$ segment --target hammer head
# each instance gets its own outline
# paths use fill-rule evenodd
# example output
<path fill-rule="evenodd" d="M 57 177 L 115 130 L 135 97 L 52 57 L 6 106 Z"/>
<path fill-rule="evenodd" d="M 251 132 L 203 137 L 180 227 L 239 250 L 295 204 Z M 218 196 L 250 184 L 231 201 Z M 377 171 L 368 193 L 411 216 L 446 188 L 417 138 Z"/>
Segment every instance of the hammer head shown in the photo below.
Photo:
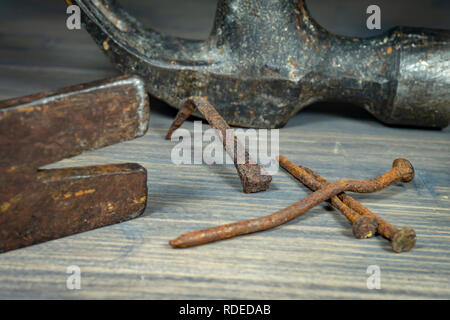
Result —
<path fill-rule="evenodd" d="M 144 167 L 134 163 L 55 169 L 39 169 L 43 166 L 78 154 L 142 136 L 147 131 L 149 120 L 149 104 L 143 81 L 135 76 L 124 76 L 61 89 L 56 91 L 41 93 L 0 102 L 0 252 L 11 250 L 135 218 L 144 212 L 147 199 L 147 173 Z"/>
<path fill-rule="evenodd" d="M 282 127 L 297 111 L 314 102 L 325 101 L 340 101 L 360 105 L 384 123 L 442 128 L 448 125 L 450 112 L 450 32 L 443 30 L 418 29 L 397 27 L 381 36 L 363 39 L 337 36 L 330 33 L 323 28 L 310 16 L 303 0 L 219 0 L 214 26 L 209 38 L 205 42 L 175 38 L 147 29 L 128 14 L 112 0 L 75 0 L 84 12 L 83 19 L 87 30 L 116 67 L 123 72 L 139 74 L 145 79 L 150 93 L 174 107 L 179 108 L 188 96 L 206 96 L 230 125 L 247 127 L 270 128 Z"/>

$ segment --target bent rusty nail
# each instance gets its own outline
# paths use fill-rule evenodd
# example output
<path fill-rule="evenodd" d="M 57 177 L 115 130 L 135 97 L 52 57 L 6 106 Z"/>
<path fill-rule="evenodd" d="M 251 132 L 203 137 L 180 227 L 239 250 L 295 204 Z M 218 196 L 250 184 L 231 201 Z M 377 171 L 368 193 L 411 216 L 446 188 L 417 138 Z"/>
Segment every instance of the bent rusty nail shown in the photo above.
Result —
<path fill-rule="evenodd" d="M 218 133 L 223 143 L 224 147 L 233 160 L 242 184 L 244 193 L 253 193 L 268 190 L 272 178 L 261 166 L 257 164 L 251 159 L 247 150 L 237 139 L 230 127 L 222 117 L 210 103 L 205 99 L 201 97 L 190 97 L 185 102 L 176 116 L 165 138 L 170 139 L 174 131 L 179 128 L 182 124 L 192 113 L 196 108 L 205 118 L 209 123 Z M 239 163 L 240 154 L 244 156 L 245 163 Z"/>
<path fill-rule="evenodd" d="M 376 218 L 378 224 L 377 233 L 390 240 L 393 251 L 399 253 L 409 251 L 415 246 L 416 240 L 416 235 L 414 230 L 409 227 L 404 228 L 400 230 L 372 212 L 351 196 L 345 193 L 341 193 L 336 196 L 345 204 L 364 217 L 372 217 Z M 304 168 L 309 172 L 323 185 L 330 183 L 328 181 L 312 171 L 311 169 Z M 413 171 L 411 180 L 402 182 L 408 182 L 412 180 L 414 176 L 414 171 Z M 396 159 L 400 161 L 405 159 Z"/>
<path fill-rule="evenodd" d="M 358 239 L 370 238 L 376 233 L 378 225 L 377 219 L 374 216 L 362 215 L 355 211 L 344 203 L 336 196 L 332 196 L 329 200 L 334 207 L 341 211 L 344 215 L 352 224 L 353 235 Z M 315 191 L 323 187 L 324 184 L 317 179 L 308 168 L 296 165 L 283 156 L 279 156 L 279 164 L 287 171 L 298 180 L 313 191 Z"/>
<path fill-rule="evenodd" d="M 16 98 L 0 102 L 0 252 L 11 250 L 54 239 L 135 218 L 145 210 L 147 198 L 147 171 L 136 163 L 101 165 L 86 167 L 54 169 L 38 169 L 45 165 L 92 150 L 142 136 L 147 131 L 149 120 L 149 104 L 144 82 L 137 76 L 123 76 L 74 86 L 54 91 Z"/>
<path fill-rule="evenodd" d="M 385 173 L 371 180 L 343 180 L 329 184 L 314 192 L 297 202 L 268 216 L 242 221 L 184 234 L 173 240 L 169 241 L 170 246 L 177 248 L 184 248 L 230 238 L 237 236 L 261 231 L 273 228 L 283 224 L 303 214 L 318 204 L 332 197 L 345 191 L 364 193 L 370 193 L 378 191 L 398 181 L 407 182 L 411 181 L 414 176 L 414 170 L 410 162 L 404 159 L 396 159 L 393 163 L 393 168 Z"/>
<path fill-rule="evenodd" d="M 336 196 L 337 200 L 358 214 L 362 218 L 370 219 L 368 221 L 375 219 L 377 227 L 374 231 L 376 231 L 391 242 L 392 248 L 397 253 L 409 251 L 413 248 L 416 242 L 416 235 L 414 230 L 409 227 L 399 230 L 389 223 L 372 212 L 355 199 L 345 193 L 341 193 Z M 287 170 L 303 183 L 314 191 L 330 183 L 328 181 L 310 169 L 303 166 L 296 166 L 284 157 L 280 157 L 280 165 Z M 356 228 L 364 230 L 363 221 L 362 219 Z M 355 225 L 353 225 L 353 231 L 355 235 Z M 400 161 L 405 159 L 398 159 L 395 161 Z"/>
<path fill-rule="evenodd" d="M 404 228 L 400 230 L 383 219 L 376 215 L 363 205 L 355 199 L 345 193 L 342 193 L 337 195 L 346 205 L 350 207 L 361 215 L 366 216 L 373 216 L 377 219 L 378 225 L 377 233 L 381 235 L 387 239 L 391 241 L 392 248 L 396 253 L 405 252 L 411 250 L 415 246 L 416 240 L 416 236 L 415 232 L 412 228 L 408 227 Z M 316 177 L 320 181 L 324 184 L 329 182 L 317 174 L 311 171 Z M 413 178 L 411 180 L 402 182 L 410 182 Z M 414 178 L 414 171 L 413 176 Z"/>

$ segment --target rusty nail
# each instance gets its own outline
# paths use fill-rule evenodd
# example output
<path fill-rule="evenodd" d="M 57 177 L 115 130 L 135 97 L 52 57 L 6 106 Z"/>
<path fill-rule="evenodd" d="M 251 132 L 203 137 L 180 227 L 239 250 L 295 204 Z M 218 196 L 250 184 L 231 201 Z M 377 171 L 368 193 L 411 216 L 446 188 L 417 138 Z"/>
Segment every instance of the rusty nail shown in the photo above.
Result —
<path fill-rule="evenodd" d="M 373 213 L 368 209 L 361 204 L 356 200 L 347 194 L 337 195 L 344 203 L 351 207 L 360 214 L 366 216 L 370 216 L 372 215 L 376 217 L 378 223 L 378 227 L 377 232 L 381 235 L 387 239 L 391 241 L 391 245 L 394 252 L 400 253 L 401 252 L 405 252 L 411 250 L 415 246 L 416 240 L 416 235 L 414 229 L 409 227 L 404 228 L 400 230 L 383 219 Z"/>
<path fill-rule="evenodd" d="M 341 211 L 344 215 L 352 224 L 352 230 L 355 238 L 362 239 L 371 237 L 376 233 L 378 225 L 377 219 L 373 216 L 361 215 L 348 206 L 336 196 L 332 196 L 329 200 L 334 207 Z M 321 188 L 326 184 L 318 179 L 310 169 L 302 166 L 297 166 L 285 157 L 281 156 L 279 158 L 279 162 L 282 167 L 302 183 L 313 191 L 315 191 Z"/>
<path fill-rule="evenodd" d="M 391 241 L 392 249 L 397 253 L 409 251 L 413 248 L 416 242 L 416 235 L 414 230 L 409 227 L 399 230 L 389 223 L 372 212 L 351 196 L 345 193 L 341 193 L 335 197 L 343 204 L 355 212 L 357 212 L 360 217 L 370 219 L 370 220 L 375 219 L 378 226 L 376 231 L 384 237 Z M 298 170 L 295 174 L 285 167 L 286 160 L 293 165 L 290 161 L 283 157 L 280 157 L 280 165 L 287 170 L 303 183 L 309 187 L 309 183 L 315 180 L 313 188 L 315 190 L 329 184 L 329 182 L 318 174 L 307 168 L 302 166 L 298 166 Z M 397 159 L 398 165 L 402 165 L 406 167 L 411 166 L 411 172 L 409 176 L 406 176 L 404 182 L 408 182 L 412 180 L 414 176 L 414 169 L 407 159 Z M 360 220 L 360 225 L 356 226 L 357 230 L 364 230 L 364 220 Z M 354 223 L 353 230 L 356 238 Z M 394 168 L 396 165 L 394 162 Z"/>
<path fill-rule="evenodd" d="M 305 197 L 301 200 L 287 207 L 267 216 L 228 224 L 184 234 L 173 240 L 169 241 L 170 246 L 178 248 L 184 248 L 204 244 L 215 241 L 227 239 L 237 236 L 261 231 L 273 228 L 283 224 L 303 214 L 318 204 L 332 197 L 345 191 L 364 193 L 370 193 L 378 191 L 398 181 L 407 182 L 412 180 L 414 176 L 414 170 L 410 162 L 404 159 L 396 159 L 393 163 L 393 168 L 387 172 L 374 179 L 362 181 L 358 180 L 343 180 L 329 184 Z M 401 237 L 406 236 L 403 233 Z"/>
<path fill-rule="evenodd" d="M 165 138 L 170 139 L 174 131 L 181 126 L 184 121 L 189 117 L 196 108 L 205 118 L 214 129 L 216 129 L 223 143 L 225 149 L 233 160 L 242 184 L 244 193 L 253 193 L 268 190 L 272 178 L 261 166 L 257 164 L 251 159 L 247 150 L 237 139 L 234 135 L 233 131 L 222 117 L 210 103 L 205 99 L 201 97 L 190 97 L 185 102 L 177 114 Z M 241 164 L 238 160 L 238 155 L 244 155 L 245 159 L 245 163 Z"/>
<path fill-rule="evenodd" d="M 408 251 L 412 249 L 416 242 L 416 235 L 414 230 L 409 227 L 404 228 L 400 230 L 372 212 L 351 196 L 344 193 L 342 193 L 337 195 L 343 203 L 357 212 L 362 216 L 371 217 L 375 217 L 378 224 L 377 232 L 388 240 L 390 240 L 393 251 L 399 253 Z M 310 170 L 311 173 L 323 184 L 327 184 L 328 181 Z M 414 170 L 411 165 L 412 172 L 410 176 L 408 176 L 401 182 L 408 182 L 412 180 L 414 176 Z M 396 159 L 402 161 L 404 166 L 410 165 L 409 161 L 402 159 Z M 408 161 L 406 163 L 402 160 Z"/>

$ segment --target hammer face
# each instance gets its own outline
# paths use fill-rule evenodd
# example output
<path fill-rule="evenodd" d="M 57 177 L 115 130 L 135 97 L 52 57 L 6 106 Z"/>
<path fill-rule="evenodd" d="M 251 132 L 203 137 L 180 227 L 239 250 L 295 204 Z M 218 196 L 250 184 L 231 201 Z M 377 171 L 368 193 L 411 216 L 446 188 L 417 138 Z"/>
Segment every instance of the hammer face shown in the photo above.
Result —
<path fill-rule="evenodd" d="M 126 164 L 44 170 L 39 170 L 40 167 L 77 154 L 141 136 L 147 131 L 149 116 L 149 106 L 143 82 L 138 77 L 123 76 L 121 77 L 67 88 L 52 92 L 24 97 L 0 102 L 0 252 L 6 251 L 88 230 L 133 218 L 141 214 L 145 208 L 147 196 L 146 169 L 136 164 Z"/>

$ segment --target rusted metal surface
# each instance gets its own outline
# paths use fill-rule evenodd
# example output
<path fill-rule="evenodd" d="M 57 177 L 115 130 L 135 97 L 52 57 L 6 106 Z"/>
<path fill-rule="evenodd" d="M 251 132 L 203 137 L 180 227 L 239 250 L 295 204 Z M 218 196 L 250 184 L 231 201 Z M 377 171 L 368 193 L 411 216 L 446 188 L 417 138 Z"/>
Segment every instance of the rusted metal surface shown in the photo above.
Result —
<path fill-rule="evenodd" d="M 218 133 L 227 152 L 233 160 L 242 184 L 244 193 L 253 193 L 268 190 L 272 178 L 267 171 L 251 159 L 247 150 L 237 139 L 234 135 L 232 129 L 215 109 L 205 98 L 199 97 L 190 97 L 185 102 L 183 106 L 177 114 L 165 138 L 170 139 L 174 131 L 182 125 L 182 124 L 192 113 L 196 109 L 202 114 L 209 123 Z"/>
<path fill-rule="evenodd" d="M 328 184 L 288 207 L 278 211 L 270 215 L 258 218 L 224 225 L 184 234 L 169 242 L 172 247 L 179 248 L 185 248 L 215 241 L 222 240 L 246 234 L 267 230 L 283 224 L 303 214 L 318 204 L 329 199 L 334 196 L 346 191 L 362 193 L 370 193 L 378 191 L 398 181 L 407 182 L 411 181 L 414 176 L 414 170 L 410 162 L 405 159 L 396 159 L 393 163 L 393 168 L 387 172 L 374 179 L 364 181 L 356 180 L 343 180 Z M 402 238 L 406 235 L 402 234 L 398 236 Z"/>
<path fill-rule="evenodd" d="M 344 215 L 352 224 L 352 230 L 355 238 L 360 239 L 369 238 L 376 234 L 378 224 L 377 219 L 373 216 L 360 215 L 360 214 L 344 203 L 336 196 L 332 196 L 329 201 L 334 207 L 341 211 Z M 316 178 L 308 168 L 296 165 L 283 156 L 279 156 L 279 165 L 282 167 L 302 183 L 313 191 L 320 189 L 325 184 Z"/>
<path fill-rule="evenodd" d="M 181 39 L 165 35 L 147 28 L 127 13 L 114 0 L 74 0 L 82 9 L 85 28 L 115 66 L 123 72 L 139 74 L 145 79 L 150 93 L 174 107 L 179 108 L 188 96 L 206 96 L 230 125 L 247 127 L 274 128 L 284 126 L 293 115 L 307 105 L 320 101 L 341 101 L 359 105 L 385 123 L 442 128 L 448 126 L 450 114 L 450 31 L 420 28 L 397 27 L 380 36 L 368 38 L 354 38 L 338 36 L 330 33 L 318 24 L 310 15 L 303 0 L 219 0 L 214 26 L 209 38 L 204 41 Z"/>
<path fill-rule="evenodd" d="M 416 235 L 414 230 L 409 227 L 399 230 L 389 223 L 372 212 L 355 199 L 345 193 L 341 193 L 331 198 L 333 205 L 344 213 L 347 217 L 353 224 L 353 232 L 356 238 L 363 238 L 366 233 L 375 234 L 376 232 L 391 241 L 392 249 L 397 253 L 411 250 L 414 246 L 416 242 Z M 303 166 L 296 166 L 284 157 L 280 157 L 280 165 L 284 168 L 305 185 L 314 191 L 330 183 L 325 179 L 310 169 Z M 352 210 L 349 218 L 348 213 L 343 211 L 342 207 Z M 357 216 L 354 216 L 355 212 Z"/>
<path fill-rule="evenodd" d="M 342 202 L 357 212 L 361 215 L 365 217 L 375 217 L 378 224 L 377 233 L 381 235 L 387 239 L 391 241 L 393 251 L 398 252 L 408 251 L 412 249 L 416 242 L 416 236 L 415 232 L 412 228 L 408 227 L 400 230 L 395 227 L 383 219 L 373 213 L 359 202 L 350 196 L 345 193 L 342 193 L 337 196 L 342 200 Z M 325 185 L 329 182 L 317 174 L 308 169 L 308 171 L 323 185 Z"/>
<path fill-rule="evenodd" d="M 41 93 L 0 102 L 0 252 L 7 251 L 130 219 L 139 216 L 145 208 L 147 196 L 147 174 L 145 168 L 133 163 L 57 169 L 38 169 L 43 166 L 81 153 L 142 136 L 147 131 L 149 119 L 149 104 L 143 81 L 134 75 L 115 78 L 70 87 L 51 92 Z"/>

